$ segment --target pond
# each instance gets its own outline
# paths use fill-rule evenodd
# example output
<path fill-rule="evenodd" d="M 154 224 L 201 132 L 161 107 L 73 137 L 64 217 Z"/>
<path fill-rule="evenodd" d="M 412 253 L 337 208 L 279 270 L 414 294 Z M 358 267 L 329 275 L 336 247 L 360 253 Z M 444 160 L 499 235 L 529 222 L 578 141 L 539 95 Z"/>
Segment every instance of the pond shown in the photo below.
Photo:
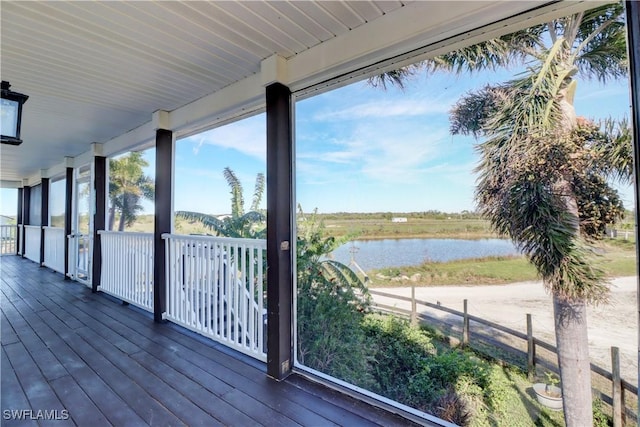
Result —
<path fill-rule="evenodd" d="M 345 244 L 336 249 L 332 254 L 333 259 L 348 265 L 351 260 L 352 254 L 359 266 L 366 271 L 381 268 L 418 265 L 428 261 L 436 261 L 443 262 L 462 259 L 479 258 L 493 256 L 507 256 L 516 255 L 520 253 L 510 240 L 498 239 L 479 239 L 475 240 L 453 239 L 385 239 L 383 240 L 353 241 Z"/>

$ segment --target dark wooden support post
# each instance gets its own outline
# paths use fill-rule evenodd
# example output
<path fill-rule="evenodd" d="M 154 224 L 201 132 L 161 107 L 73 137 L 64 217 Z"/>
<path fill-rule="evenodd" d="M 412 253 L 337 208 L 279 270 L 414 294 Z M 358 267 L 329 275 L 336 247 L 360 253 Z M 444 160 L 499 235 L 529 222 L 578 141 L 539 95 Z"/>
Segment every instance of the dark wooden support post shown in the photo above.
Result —
<path fill-rule="evenodd" d="M 627 44 L 628 48 L 629 73 L 631 91 L 632 113 L 632 118 L 631 116 L 634 153 L 634 162 L 637 171 L 640 166 L 640 2 L 634 1 L 626 1 Z M 635 172 L 635 188 L 636 242 L 640 241 L 640 235 L 638 225 L 640 218 L 640 173 Z M 640 326 L 640 275 L 637 278 L 637 308 L 638 312 L 637 323 Z M 637 326 L 638 338 L 638 362 L 640 362 L 640 327 Z M 636 245 L 636 261 L 640 264 L 640 245 Z M 640 405 L 638 405 L 638 418 L 640 421 Z M 638 396 L 640 399 L 640 388 L 639 386 Z"/>
<path fill-rule="evenodd" d="M 64 261 L 64 276 L 67 281 L 69 278 L 69 261 L 70 255 L 69 250 L 69 246 L 67 238 L 72 232 L 73 195 L 74 179 L 74 171 L 72 167 L 66 167 L 65 194 L 65 215 L 64 226 L 65 230 Z"/>
<path fill-rule="evenodd" d="M 49 200 L 50 178 L 41 178 L 41 223 L 40 235 L 41 233 L 40 246 L 40 265 L 42 266 L 44 262 L 45 250 L 45 232 L 44 227 L 49 225 Z"/>
<path fill-rule="evenodd" d="M 165 311 L 167 282 L 166 269 L 166 250 L 165 243 L 161 237 L 163 233 L 172 233 L 173 201 L 173 188 L 174 140 L 172 131 L 163 129 L 156 129 L 156 160 L 154 238 L 154 278 L 153 282 L 154 304 L 154 318 L 155 322 L 161 322 Z"/>
<path fill-rule="evenodd" d="M 416 326 L 418 325 L 417 314 L 417 307 L 415 295 L 415 285 L 411 285 L 411 314 L 410 318 L 411 324 L 412 326 Z"/>
<path fill-rule="evenodd" d="M 468 303 L 467 299 L 463 299 L 463 313 L 464 311 L 463 320 L 462 343 L 463 346 L 468 346 L 470 337 L 469 334 L 469 328 L 468 307 Z"/>
<path fill-rule="evenodd" d="M 533 381 L 535 376 L 536 371 L 535 362 L 535 343 L 533 335 L 532 314 L 526 314 L 527 340 L 527 367 L 528 377 L 530 381 Z"/>
<path fill-rule="evenodd" d="M 18 188 L 17 205 L 17 218 L 16 222 L 17 226 L 16 243 L 16 254 L 21 256 L 22 250 L 22 241 L 23 239 L 21 235 L 21 227 L 23 224 L 24 219 L 23 212 L 23 188 Z"/>
<path fill-rule="evenodd" d="M 28 185 L 23 188 L 23 225 L 30 225 L 30 214 L 31 206 L 30 199 L 31 189 Z M 26 248 L 26 229 L 23 227 L 22 231 L 21 240 L 22 257 L 25 258 Z"/>
<path fill-rule="evenodd" d="M 293 209 L 293 127 L 292 97 L 289 88 L 279 83 L 275 83 L 266 87 L 267 143 L 267 282 L 267 374 L 274 379 L 281 380 L 285 378 L 291 373 L 293 357 L 293 299 L 294 293 L 293 264 L 295 260 L 293 252 L 292 231 L 294 226 Z"/>
<path fill-rule="evenodd" d="M 622 392 L 620 372 L 619 347 L 611 347 L 612 369 L 612 409 L 613 427 L 622 427 L 623 423 L 624 403 L 622 399 Z"/>
<path fill-rule="evenodd" d="M 106 204 L 106 184 L 107 174 L 106 167 L 107 161 L 106 157 L 100 156 L 94 156 L 94 163 L 95 205 L 95 210 L 93 224 L 93 242 L 92 277 L 92 291 L 97 292 L 101 279 L 101 244 L 99 230 L 105 230 Z"/>

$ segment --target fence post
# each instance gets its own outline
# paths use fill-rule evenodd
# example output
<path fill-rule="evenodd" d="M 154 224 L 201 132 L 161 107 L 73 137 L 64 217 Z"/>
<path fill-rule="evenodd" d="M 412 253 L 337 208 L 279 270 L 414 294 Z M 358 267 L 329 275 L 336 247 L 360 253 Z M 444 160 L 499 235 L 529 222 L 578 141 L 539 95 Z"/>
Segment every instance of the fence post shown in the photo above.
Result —
<path fill-rule="evenodd" d="M 463 347 L 469 344 L 469 322 L 467 304 L 467 299 L 464 299 L 463 302 L 464 311 L 463 324 L 462 343 Z"/>
<path fill-rule="evenodd" d="M 535 363 L 535 343 L 533 335 L 532 316 L 531 314 L 526 314 L 527 332 L 527 371 L 529 380 L 532 381 L 534 378 L 536 370 Z"/>
<path fill-rule="evenodd" d="M 411 325 L 416 326 L 417 324 L 417 312 L 416 308 L 415 291 L 415 285 L 411 285 Z"/>
<path fill-rule="evenodd" d="M 619 349 L 618 347 L 611 347 L 612 369 L 612 404 L 613 426 L 616 427 L 622 427 L 622 415 L 624 402 L 622 402 L 622 393 L 620 372 Z"/>

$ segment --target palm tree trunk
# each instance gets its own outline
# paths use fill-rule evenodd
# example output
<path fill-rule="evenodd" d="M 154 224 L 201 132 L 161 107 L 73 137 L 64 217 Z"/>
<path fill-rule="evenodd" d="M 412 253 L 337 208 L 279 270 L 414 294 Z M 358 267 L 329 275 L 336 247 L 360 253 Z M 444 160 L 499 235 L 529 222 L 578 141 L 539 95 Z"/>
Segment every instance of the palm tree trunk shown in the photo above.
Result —
<path fill-rule="evenodd" d="M 584 300 L 570 300 L 554 295 L 553 300 L 558 361 L 562 383 L 563 408 L 566 427 L 581 427 L 593 425 L 590 360 L 589 356 L 586 311 L 586 304 Z"/>
<path fill-rule="evenodd" d="M 119 220 L 119 224 L 118 229 L 119 232 L 123 232 L 124 231 L 125 223 L 125 218 L 123 214 L 121 213 Z"/>
<path fill-rule="evenodd" d="M 108 226 L 107 230 L 113 230 L 113 229 L 115 222 L 115 216 L 116 212 L 115 203 L 112 199 L 111 203 L 111 207 L 109 210 L 109 217 Z"/>
<path fill-rule="evenodd" d="M 592 426 L 593 421 L 590 361 L 589 354 L 586 303 L 585 299 L 569 299 L 554 292 L 553 296 L 554 316 L 558 363 L 560 371 L 564 415 L 566 427 L 577 427 Z M 570 184 L 570 177 L 565 177 L 558 182 L 556 190 L 562 194 L 567 211 L 574 219 L 573 227 L 574 239 L 579 239 L 579 213 L 577 201 Z"/>
<path fill-rule="evenodd" d="M 125 213 L 126 213 L 128 209 L 127 201 L 127 195 L 123 193 L 122 200 L 122 206 L 120 210 L 120 215 L 119 222 L 118 231 L 122 232 L 124 231 L 125 223 Z"/>

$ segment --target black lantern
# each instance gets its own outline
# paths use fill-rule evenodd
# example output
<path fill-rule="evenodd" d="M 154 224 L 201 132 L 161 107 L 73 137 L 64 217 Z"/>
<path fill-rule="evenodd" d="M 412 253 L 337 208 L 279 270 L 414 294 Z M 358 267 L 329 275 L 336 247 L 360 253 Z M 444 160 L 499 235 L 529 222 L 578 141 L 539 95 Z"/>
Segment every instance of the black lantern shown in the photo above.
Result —
<path fill-rule="evenodd" d="M 29 97 L 23 94 L 17 93 L 10 90 L 10 84 L 6 81 L 1 81 L 1 105 L 0 114 L 1 120 L 0 124 L 1 136 L 1 142 L 4 144 L 19 145 L 23 142 L 20 138 L 20 132 L 22 113 L 22 106 Z"/>

